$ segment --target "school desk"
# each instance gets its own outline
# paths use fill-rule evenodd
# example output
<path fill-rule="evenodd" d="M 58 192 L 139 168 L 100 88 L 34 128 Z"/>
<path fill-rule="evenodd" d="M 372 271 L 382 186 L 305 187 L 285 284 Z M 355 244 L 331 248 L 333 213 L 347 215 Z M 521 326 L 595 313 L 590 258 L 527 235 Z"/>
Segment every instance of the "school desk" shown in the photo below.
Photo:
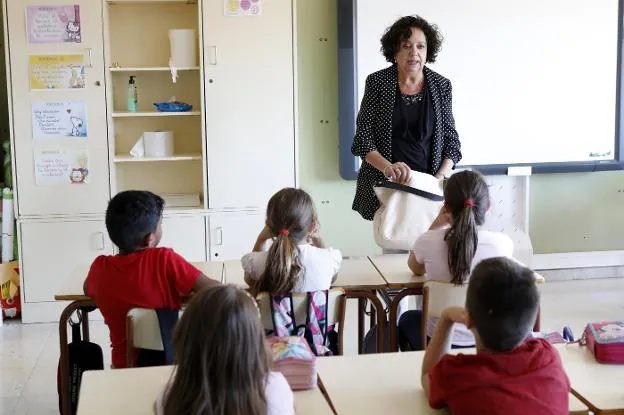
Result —
<path fill-rule="evenodd" d="M 317 359 L 317 368 L 324 387 L 338 415 L 361 414 L 448 414 L 447 410 L 434 410 L 429 407 L 428 401 L 421 386 L 421 371 L 424 352 L 408 352 L 406 353 L 391 353 L 349 356 L 340 356 Z M 588 414 L 588 408 L 570 394 L 570 414 Z"/>
<path fill-rule="evenodd" d="M 368 257 L 352 257 L 343 259 L 342 263 L 335 282 L 332 286 L 344 288 L 346 293 L 347 298 L 357 298 L 358 302 L 358 351 L 360 354 L 363 350 L 363 341 L 365 333 L 365 315 L 366 302 L 370 301 L 372 306 L 370 316 L 370 326 L 377 325 L 377 351 L 384 351 L 384 328 L 386 319 L 385 310 L 382 303 L 377 295 L 377 291 L 383 289 L 387 289 L 387 284 L 380 274 L 371 263 Z"/>
<path fill-rule="evenodd" d="M 573 393 L 582 401 L 596 414 L 624 414 L 624 365 L 604 364 L 598 363 L 591 352 L 587 348 L 578 344 L 556 345 L 559 351 L 565 368 L 571 383 Z"/>
<path fill-rule="evenodd" d="M 388 288 L 402 290 L 390 301 L 388 321 L 397 321 L 398 308 L 401 300 L 407 296 L 414 295 L 421 295 L 424 284 L 427 280 L 427 276 L 415 276 L 409 268 L 407 264 L 408 258 L 408 254 L 387 254 L 385 255 L 373 256 L 369 259 L 382 276 L 387 283 Z M 397 325 L 390 325 L 389 341 L 391 351 L 397 351 Z M 541 314 L 539 310 L 533 330 L 540 331 L 541 321 Z M 536 281 L 539 285 L 544 282 L 544 277 L 537 273 L 534 273 Z"/>
<path fill-rule="evenodd" d="M 69 365 L 67 352 L 68 340 L 67 328 L 70 317 L 77 311 L 82 328 L 82 339 L 89 342 L 89 329 L 88 312 L 97 306 L 90 297 L 84 294 L 83 287 L 84 282 L 89 270 L 90 265 L 84 264 L 74 269 L 60 287 L 55 297 L 55 301 L 70 301 L 61 314 L 59 320 L 60 364 L 60 373 L 61 385 L 60 389 L 61 409 L 61 413 L 64 415 L 70 414 L 69 400 L 66 398 L 69 394 L 68 376 L 66 372 Z M 208 262 L 192 263 L 200 270 L 209 277 L 223 281 L 223 262 Z"/>
<path fill-rule="evenodd" d="M 169 379 L 173 366 L 160 366 L 156 367 L 94 371 L 89 371 L 84 373 L 81 384 L 77 414 L 82 415 L 116 414 L 153 415 L 155 399 L 163 389 Z M 294 397 L 297 414 L 324 415 L 332 412 L 326 399 L 318 387 L 307 391 L 295 392 Z"/>
<path fill-rule="evenodd" d="M 357 258 L 347 258 L 343 260 L 334 286 L 343 288 L 364 289 L 378 289 L 387 288 L 387 284 L 380 274 L 366 257 L 359 257 Z M 243 287 L 247 287 L 244 277 L 244 271 L 240 260 L 228 260 L 224 262 L 224 282 L 228 284 L 235 284 Z"/>

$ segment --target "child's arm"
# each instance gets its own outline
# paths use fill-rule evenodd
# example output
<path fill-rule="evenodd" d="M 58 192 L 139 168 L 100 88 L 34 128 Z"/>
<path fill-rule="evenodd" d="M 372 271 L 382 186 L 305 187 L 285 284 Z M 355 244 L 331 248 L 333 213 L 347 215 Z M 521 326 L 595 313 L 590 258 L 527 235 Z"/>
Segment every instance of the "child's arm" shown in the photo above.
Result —
<path fill-rule="evenodd" d="M 86 296 L 90 296 L 87 290 L 88 284 L 88 277 L 87 277 L 84 282 L 83 285 L 83 291 Z"/>
<path fill-rule="evenodd" d="M 449 307 L 443 311 L 431 340 L 426 349 L 422 367 L 421 381 L 423 389 L 428 397 L 430 392 L 429 383 L 429 373 L 442 357 L 447 354 L 451 348 L 452 333 L 453 323 L 466 323 L 466 310 L 462 307 Z"/>
<path fill-rule="evenodd" d="M 193 286 L 192 290 L 195 294 L 196 293 L 206 289 L 212 288 L 216 286 L 220 285 L 220 282 L 206 276 L 206 275 L 202 273 L 202 274 L 198 276 Z"/>
<path fill-rule="evenodd" d="M 410 270 L 414 273 L 414 275 L 420 276 L 425 275 L 426 272 L 424 264 L 420 263 L 416 258 L 412 250 L 410 253 L 408 259 L 408 266 Z"/>
<path fill-rule="evenodd" d="M 246 284 L 250 287 L 253 287 L 259 282 L 252 276 L 253 275 L 246 272 L 244 274 L 244 280 Z"/>
<path fill-rule="evenodd" d="M 265 224 L 265 226 L 259 234 L 256 241 L 252 251 L 255 252 L 262 252 L 264 247 L 264 243 L 268 240 L 272 239 L 273 237 L 271 230 Z"/>
<path fill-rule="evenodd" d="M 310 237 L 311 243 L 312 245 L 318 248 L 324 249 L 327 247 L 326 246 L 320 235 L 313 235 Z"/>

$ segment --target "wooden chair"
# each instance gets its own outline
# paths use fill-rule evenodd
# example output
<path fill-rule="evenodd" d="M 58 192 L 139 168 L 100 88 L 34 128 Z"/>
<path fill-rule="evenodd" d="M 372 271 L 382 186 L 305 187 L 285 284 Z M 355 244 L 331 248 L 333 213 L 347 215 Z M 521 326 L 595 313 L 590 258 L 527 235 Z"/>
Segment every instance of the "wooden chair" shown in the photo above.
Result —
<path fill-rule="evenodd" d="M 128 311 L 126 318 L 126 362 L 128 368 L 133 367 L 134 363 L 133 359 L 134 353 L 136 348 L 148 350 L 165 352 L 162 339 L 161 327 L 159 322 L 159 318 L 156 310 L 141 308 L 134 308 Z M 181 313 L 181 311 L 174 310 L 173 312 Z"/>
<path fill-rule="evenodd" d="M 453 306 L 465 306 L 468 284 L 464 284 L 460 286 L 447 282 L 436 281 L 430 280 L 425 283 L 423 289 L 423 299 L 421 333 L 421 344 L 426 347 L 427 343 L 427 322 L 429 318 L 440 318 L 443 310 L 448 307 Z M 540 307 L 538 310 L 533 331 L 540 331 L 541 319 Z M 536 273 L 536 281 L 540 281 L 544 277 Z"/>
<path fill-rule="evenodd" d="M 448 307 L 453 306 L 460 306 L 464 308 L 468 284 L 458 286 L 448 282 L 432 281 L 428 281 L 424 284 L 423 291 L 421 334 L 421 343 L 426 349 L 427 343 L 427 323 L 430 318 L 440 318 L 443 310 Z"/>
<path fill-rule="evenodd" d="M 327 312 L 328 322 L 328 326 L 338 324 L 338 354 L 343 355 L 343 342 L 346 298 L 345 291 L 341 288 L 331 288 L 328 293 L 328 308 Z M 270 303 L 271 298 L 269 293 L 263 292 L 258 294 L 257 300 L 261 315 L 262 323 L 265 330 L 272 330 L 274 329 Z M 305 293 L 292 294 L 293 300 L 294 314 L 297 322 L 305 322 L 307 314 L 307 297 Z"/>

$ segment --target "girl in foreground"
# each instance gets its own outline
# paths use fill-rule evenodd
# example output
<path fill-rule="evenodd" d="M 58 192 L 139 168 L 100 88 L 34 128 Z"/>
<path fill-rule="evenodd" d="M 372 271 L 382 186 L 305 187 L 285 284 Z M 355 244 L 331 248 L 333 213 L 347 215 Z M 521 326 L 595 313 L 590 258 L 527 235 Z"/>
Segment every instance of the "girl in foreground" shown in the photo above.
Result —
<path fill-rule="evenodd" d="M 173 341 L 176 368 L 168 385 L 156 402 L 156 415 L 176 415 L 180 414 L 199 415 L 263 415 L 294 414 L 293 394 L 284 376 L 280 373 L 270 371 L 270 361 L 259 313 L 256 303 L 248 293 L 231 285 L 224 285 L 203 291 L 197 294 L 189 304 L 175 329 Z"/>

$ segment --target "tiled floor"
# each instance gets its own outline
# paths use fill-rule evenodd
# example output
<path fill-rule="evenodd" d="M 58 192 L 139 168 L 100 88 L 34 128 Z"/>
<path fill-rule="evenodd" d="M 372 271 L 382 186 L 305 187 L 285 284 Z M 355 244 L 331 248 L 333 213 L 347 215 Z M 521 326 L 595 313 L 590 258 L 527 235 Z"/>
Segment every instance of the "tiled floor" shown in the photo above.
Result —
<path fill-rule="evenodd" d="M 58 399 L 56 381 L 59 349 L 57 324 L 40 324 L 24 325 L 13 323 L 5 323 L 0 329 L 0 415 L 14 415 L 34 414 L 39 415 L 58 414 Z M 571 326 L 575 335 L 579 336 L 586 322 L 624 318 L 624 278 L 593 280 L 557 282 L 548 283 L 542 286 L 542 327 L 546 330 L 559 330 L 565 325 Z M 354 354 L 356 350 L 355 335 L 357 328 L 355 313 L 355 302 L 351 302 L 347 311 L 346 336 L 347 341 L 345 347 L 347 354 Z M 108 330 L 100 320 L 91 323 L 92 340 L 102 345 L 105 351 L 105 366 L 110 367 L 110 354 L 107 349 Z"/>

